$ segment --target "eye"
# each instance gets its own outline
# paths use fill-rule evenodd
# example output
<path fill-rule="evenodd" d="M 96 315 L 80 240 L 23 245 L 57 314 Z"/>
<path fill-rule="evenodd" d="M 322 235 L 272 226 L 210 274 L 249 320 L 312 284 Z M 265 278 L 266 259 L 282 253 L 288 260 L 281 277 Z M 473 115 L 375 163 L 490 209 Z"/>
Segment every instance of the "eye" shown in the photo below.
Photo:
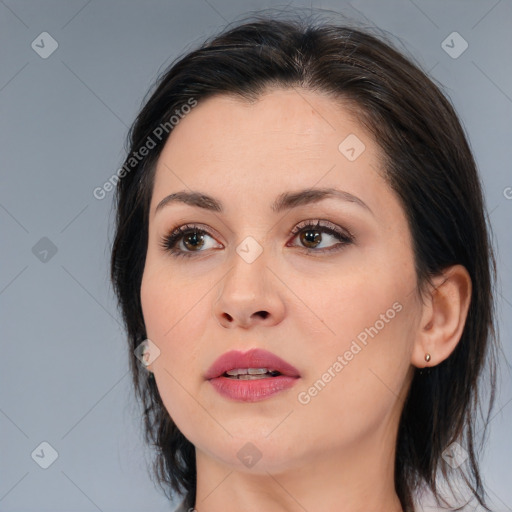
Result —
<path fill-rule="evenodd" d="M 299 238 L 300 242 L 307 253 L 323 253 L 341 250 L 346 246 L 354 242 L 355 238 L 349 231 L 340 228 L 331 222 L 322 220 L 317 220 L 313 221 L 305 221 L 296 226 L 290 234 Z M 339 243 L 329 247 L 317 248 L 325 241 L 324 238 L 337 240 Z M 324 233 L 328 235 L 325 238 Z"/>
<path fill-rule="evenodd" d="M 354 242 L 355 237 L 346 230 L 345 231 L 329 221 L 320 220 L 310 221 L 305 221 L 296 226 L 290 233 L 295 238 L 299 237 L 304 252 L 309 253 L 323 253 L 341 250 L 346 246 Z M 222 245 L 215 247 L 215 244 L 206 242 L 208 238 L 214 240 L 207 230 L 202 228 L 197 225 L 185 225 L 177 228 L 172 231 L 162 239 L 160 244 L 163 249 L 176 257 L 190 257 L 198 255 L 207 249 L 222 248 Z M 318 248 L 321 244 L 325 242 L 324 238 L 331 238 L 339 242 L 333 246 Z"/>
<path fill-rule="evenodd" d="M 207 249 L 212 248 L 211 243 L 209 246 L 205 241 L 205 237 L 212 238 L 206 230 L 202 229 L 196 225 L 186 225 L 179 227 L 164 237 L 161 241 L 161 245 L 163 249 L 169 252 L 174 256 L 179 257 L 190 257 L 195 255 L 195 253 L 201 253 L 203 248 Z"/>

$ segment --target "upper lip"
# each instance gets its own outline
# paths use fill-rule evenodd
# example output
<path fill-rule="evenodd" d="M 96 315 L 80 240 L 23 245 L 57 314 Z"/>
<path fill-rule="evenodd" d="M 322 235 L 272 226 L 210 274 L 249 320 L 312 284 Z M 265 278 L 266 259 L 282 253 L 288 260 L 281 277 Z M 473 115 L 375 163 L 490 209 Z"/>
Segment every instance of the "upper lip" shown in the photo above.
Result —
<path fill-rule="evenodd" d="M 297 369 L 276 355 L 263 349 L 253 349 L 243 352 L 234 350 L 227 352 L 222 355 L 210 366 L 205 375 L 205 379 L 209 380 L 220 376 L 227 371 L 242 368 L 265 368 L 278 371 L 282 374 L 293 377 L 299 377 L 300 375 Z"/>

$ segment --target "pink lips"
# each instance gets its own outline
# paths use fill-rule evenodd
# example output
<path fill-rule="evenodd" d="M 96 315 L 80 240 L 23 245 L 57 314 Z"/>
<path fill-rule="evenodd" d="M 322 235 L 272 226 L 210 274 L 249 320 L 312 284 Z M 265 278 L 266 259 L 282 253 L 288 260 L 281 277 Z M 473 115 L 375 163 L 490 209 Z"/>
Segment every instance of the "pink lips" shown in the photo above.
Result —
<path fill-rule="evenodd" d="M 219 357 L 206 372 L 205 377 L 222 396 L 233 400 L 251 402 L 263 400 L 279 392 L 292 387 L 300 376 L 299 371 L 293 366 L 274 354 L 262 349 L 253 349 L 246 352 L 230 351 Z M 245 368 L 264 368 L 279 372 L 280 375 L 254 380 L 242 380 L 229 378 L 224 375 L 226 371 Z"/>

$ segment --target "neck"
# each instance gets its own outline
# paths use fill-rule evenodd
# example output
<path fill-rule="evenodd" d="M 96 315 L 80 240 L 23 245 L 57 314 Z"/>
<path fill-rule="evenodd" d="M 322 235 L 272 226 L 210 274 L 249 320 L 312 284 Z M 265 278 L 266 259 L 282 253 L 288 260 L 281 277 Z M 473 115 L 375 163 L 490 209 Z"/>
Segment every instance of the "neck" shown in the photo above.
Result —
<path fill-rule="evenodd" d="M 372 442 L 360 441 L 354 445 L 326 453 L 317 454 L 313 457 L 302 457 L 295 466 L 274 472 L 272 467 L 256 464 L 251 470 L 243 471 L 212 458 L 196 448 L 197 486 L 195 509 L 199 512 L 225 512 L 227 503 L 230 509 L 248 512 L 301 512 L 319 510 L 326 512 L 402 512 L 402 508 L 394 487 L 394 443 L 383 443 L 383 439 L 376 436 Z"/>

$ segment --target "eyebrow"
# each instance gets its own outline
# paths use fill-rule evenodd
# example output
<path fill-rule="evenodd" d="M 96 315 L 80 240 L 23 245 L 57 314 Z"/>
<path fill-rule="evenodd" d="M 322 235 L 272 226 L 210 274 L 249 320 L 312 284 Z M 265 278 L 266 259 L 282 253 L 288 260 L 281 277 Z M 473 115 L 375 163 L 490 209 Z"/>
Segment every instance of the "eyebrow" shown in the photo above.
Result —
<path fill-rule="evenodd" d="M 374 215 L 369 206 L 362 200 L 356 196 L 348 192 L 332 188 L 315 188 L 292 192 L 287 192 L 279 195 L 271 206 L 273 212 L 278 213 L 301 206 L 316 203 L 328 198 L 336 198 L 341 200 L 359 205 Z M 155 214 L 169 204 L 178 202 L 212 211 L 221 213 L 224 211 L 222 202 L 206 194 L 195 191 L 180 191 L 175 193 L 170 194 L 160 201 L 155 210 Z"/>

